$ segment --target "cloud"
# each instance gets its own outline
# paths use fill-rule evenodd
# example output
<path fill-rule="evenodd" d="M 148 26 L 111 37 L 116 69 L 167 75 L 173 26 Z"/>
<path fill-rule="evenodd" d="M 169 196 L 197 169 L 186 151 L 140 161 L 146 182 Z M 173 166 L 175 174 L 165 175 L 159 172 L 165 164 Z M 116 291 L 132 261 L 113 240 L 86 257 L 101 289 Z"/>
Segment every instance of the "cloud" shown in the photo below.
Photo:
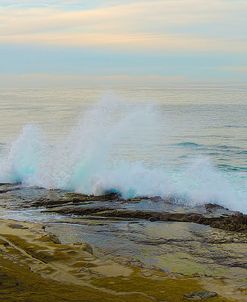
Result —
<path fill-rule="evenodd" d="M 4 36 L 0 38 L 1 42 L 9 44 L 14 42 L 20 44 L 44 44 L 52 46 L 93 48 L 95 47 L 105 49 L 109 48 L 112 50 L 129 50 L 138 52 L 139 51 L 153 51 L 160 52 L 167 51 L 192 52 L 190 51 L 199 52 L 212 52 L 216 51 L 225 52 L 247 52 L 247 42 L 240 40 L 230 40 L 211 38 L 205 38 L 193 36 L 175 34 L 171 35 L 165 34 L 141 34 L 143 33 L 135 34 L 120 34 L 82 33 L 48 33 L 46 34 L 38 33 L 34 35 L 34 34 Z"/>
<path fill-rule="evenodd" d="M 67 10 L 65 5 L 66 1 L 61 1 L 59 7 L 56 0 L 53 6 L 32 7 L 32 1 L 28 1 L 30 7 L 7 6 L 0 11 L 0 43 L 35 44 L 44 44 L 71 47 L 98 47 L 136 51 L 194 51 L 210 51 L 245 52 L 247 48 L 247 42 L 242 37 L 243 24 L 247 25 L 244 16 L 247 6 L 246 1 L 237 0 L 233 1 L 219 0 L 167 0 L 137 1 L 130 2 L 116 1 L 106 1 L 107 5 L 103 7 L 98 5 L 91 9 L 79 8 L 84 1 L 71 1 L 79 6 L 75 10 Z"/>

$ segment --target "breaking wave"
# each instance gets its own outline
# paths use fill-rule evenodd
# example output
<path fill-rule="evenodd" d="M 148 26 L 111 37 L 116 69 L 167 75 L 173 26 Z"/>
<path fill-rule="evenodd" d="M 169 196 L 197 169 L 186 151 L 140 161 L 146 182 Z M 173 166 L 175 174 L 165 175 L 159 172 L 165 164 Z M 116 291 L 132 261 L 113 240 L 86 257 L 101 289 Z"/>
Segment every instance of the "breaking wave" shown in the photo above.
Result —
<path fill-rule="evenodd" d="M 245 212 L 247 204 L 247 179 L 243 174 L 229 173 L 214 166 L 208 157 L 195 158 L 189 163 L 176 167 L 171 167 L 170 163 L 151 165 L 145 160 L 136 160 L 135 155 L 146 150 L 146 154 L 152 156 L 152 146 L 161 145 L 159 124 L 163 118 L 155 108 L 149 105 L 137 104 L 129 106 L 126 102 L 120 101 L 113 97 L 107 97 L 89 109 L 81 118 L 77 124 L 61 142 L 53 144 L 49 141 L 41 127 L 37 125 L 26 125 L 19 136 L 9 147 L 8 151 L 2 157 L 0 163 L 0 182 L 21 182 L 26 185 L 34 185 L 49 188 L 59 188 L 89 194 L 100 194 L 110 190 L 119 192 L 126 198 L 137 196 L 175 196 L 179 200 L 185 200 L 189 204 L 212 202 L 220 204 L 228 208 Z M 124 145 L 128 146 L 125 153 L 118 150 L 120 145 L 124 151 Z M 197 147 L 197 145 L 186 142 L 185 146 Z M 169 136 L 169 126 L 165 135 Z M 132 154 L 128 154 L 131 148 Z"/>

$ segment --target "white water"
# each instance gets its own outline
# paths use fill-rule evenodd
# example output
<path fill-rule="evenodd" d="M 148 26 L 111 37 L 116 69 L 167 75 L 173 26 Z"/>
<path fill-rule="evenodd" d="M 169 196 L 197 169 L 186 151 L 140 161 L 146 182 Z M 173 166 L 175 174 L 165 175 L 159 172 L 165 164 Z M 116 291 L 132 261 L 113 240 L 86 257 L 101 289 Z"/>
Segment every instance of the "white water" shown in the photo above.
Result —
<path fill-rule="evenodd" d="M 197 203 L 214 202 L 235 210 L 246 212 L 247 204 L 247 179 L 240 174 L 234 173 L 228 173 L 215 167 L 210 158 L 201 156 L 191 159 L 189 163 L 174 167 L 165 159 L 157 165 L 151 165 L 146 161 L 137 161 L 133 157 L 124 156 L 118 152 L 120 145 L 127 144 L 129 149 L 131 145 L 133 155 L 145 151 L 152 158 L 153 146 L 159 145 L 165 138 L 169 139 L 178 125 L 171 125 L 157 110 L 156 106 L 143 105 L 143 103 L 130 106 L 127 102 L 112 96 L 108 96 L 86 111 L 70 133 L 62 141 L 55 143 L 49 140 L 40 126 L 33 124 L 26 125 L 19 136 L 9 147 L 6 154 L 2 156 L 0 164 L 0 182 L 21 182 L 27 185 L 35 185 L 50 188 L 61 188 L 89 194 L 100 194 L 110 190 L 119 191 L 124 197 L 143 196 L 175 196 L 180 200 L 193 204 Z M 159 129 L 162 122 L 163 128 Z"/>

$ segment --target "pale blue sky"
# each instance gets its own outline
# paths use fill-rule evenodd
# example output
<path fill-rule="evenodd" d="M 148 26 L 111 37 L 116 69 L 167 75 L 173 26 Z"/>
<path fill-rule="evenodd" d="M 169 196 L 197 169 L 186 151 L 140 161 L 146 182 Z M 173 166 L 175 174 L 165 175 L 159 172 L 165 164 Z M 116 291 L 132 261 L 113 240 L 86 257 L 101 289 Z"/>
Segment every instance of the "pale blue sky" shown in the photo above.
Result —
<path fill-rule="evenodd" d="M 160 84 L 170 82 L 237 82 L 244 83 L 247 79 L 247 0 L 159 0 L 147 1 L 143 0 L 69 1 L 18 1 L 0 0 L 0 88 L 11 84 L 19 86 L 30 86 L 41 81 L 43 86 L 50 83 L 51 77 L 57 79 L 56 83 L 63 85 L 68 78 L 77 79 L 76 83 L 90 82 L 113 83 L 117 80 L 118 84 L 123 84 L 127 79 L 135 81 L 140 85 L 155 82 Z M 72 81 L 66 81 L 70 85 Z"/>

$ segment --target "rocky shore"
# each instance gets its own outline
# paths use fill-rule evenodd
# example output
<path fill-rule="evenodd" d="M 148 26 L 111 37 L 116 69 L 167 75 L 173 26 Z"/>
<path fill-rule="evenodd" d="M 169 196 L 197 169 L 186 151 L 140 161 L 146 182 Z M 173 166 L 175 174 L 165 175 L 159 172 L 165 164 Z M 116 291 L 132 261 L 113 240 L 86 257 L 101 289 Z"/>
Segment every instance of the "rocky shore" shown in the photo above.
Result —
<path fill-rule="evenodd" d="M 49 301 L 168 301 L 247 301 L 247 216 L 241 213 L 231 211 L 215 204 L 209 204 L 190 207 L 171 197 L 164 199 L 157 197 L 149 198 L 143 197 L 124 200 L 118 194 L 110 192 L 100 196 L 91 196 L 56 190 L 50 190 L 34 187 L 24 187 L 20 184 L 0 184 L 0 251 L 0 301 L 46 301 L 49 295 Z"/>
<path fill-rule="evenodd" d="M 162 272 L 122 264 L 109 260 L 102 260 L 93 255 L 91 247 L 87 244 L 77 244 L 65 245 L 60 243 L 56 237 L 44 231 L 42 225 L 11 221 L 12 220 L 0 220 L 1 229 L 0 240 L 0 285 L 1 301 L 48 301 L 92 301 L 172 301 L 195 300 L 195 296 L 214 301 L 232 301 L 221 297 L 214 292 L 210 292 L 204 289 L 196 278 L 170 277 Z"/>

